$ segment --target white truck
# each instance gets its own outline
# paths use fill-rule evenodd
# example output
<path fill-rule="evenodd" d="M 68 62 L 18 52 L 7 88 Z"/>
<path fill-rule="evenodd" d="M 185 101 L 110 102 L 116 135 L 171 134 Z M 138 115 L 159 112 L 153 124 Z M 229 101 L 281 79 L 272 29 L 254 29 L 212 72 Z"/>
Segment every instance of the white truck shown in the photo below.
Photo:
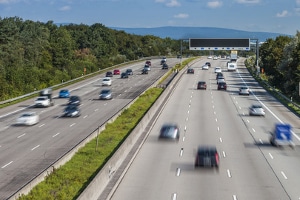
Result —
<path fill-rule="evenodd" d="M 39 96 L 35 101 L 35 107 L 46 107 L 53 106 L 54 104 L 54 102 L 52 98 L 52 89 L 50 88 L 46 88 L 48 89 L 45 89 L 41 91 L 40 92 Z"/>
<path fill-rule="evenodd" d="M 237 67 L 237 63 L 233 62 L 228 62 L 227 65 L 227 71 L 236 71 Z"/>

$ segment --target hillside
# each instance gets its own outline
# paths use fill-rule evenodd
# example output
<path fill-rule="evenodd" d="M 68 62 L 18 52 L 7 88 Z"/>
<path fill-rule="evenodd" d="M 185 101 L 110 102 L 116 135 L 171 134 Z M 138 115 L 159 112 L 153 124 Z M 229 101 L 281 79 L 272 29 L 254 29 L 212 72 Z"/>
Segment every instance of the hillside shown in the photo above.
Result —
<path fill-rule="evenodd" d="M 269 38 L 275 39 L 278 35 L 284 35 L 279 33 L 263 32 L 252 32 L 239 30 L 222 28 L 210 27 L 180 27 L 164 26 L 166 27 L 146 28 L 131 28 L 109 27 L 109 28 L 117 30 L 122 30 L 128 33 L 138 35 L 153 35 L 162 38 L 170 37 L 172 39 L 178 39 L 201 38 L 243 38 L 258 39 L 260 43 L 265 41 Z"/>

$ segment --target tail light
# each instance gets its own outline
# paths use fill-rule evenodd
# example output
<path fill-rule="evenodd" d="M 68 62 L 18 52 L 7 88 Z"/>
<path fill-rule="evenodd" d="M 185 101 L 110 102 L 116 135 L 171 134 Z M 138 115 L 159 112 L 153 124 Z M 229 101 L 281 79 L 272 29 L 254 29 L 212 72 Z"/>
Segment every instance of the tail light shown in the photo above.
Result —
<path fill-rule="evenodd" d="M 216 163 L 219 164 L 219 156 L 217 152 L 215 154 Z"/>

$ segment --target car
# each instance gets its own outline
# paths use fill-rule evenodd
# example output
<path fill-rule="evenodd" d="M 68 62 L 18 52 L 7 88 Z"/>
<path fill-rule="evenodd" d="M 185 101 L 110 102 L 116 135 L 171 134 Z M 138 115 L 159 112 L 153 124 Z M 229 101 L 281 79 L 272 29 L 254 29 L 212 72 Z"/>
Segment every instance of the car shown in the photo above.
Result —
<path fill-rule="evenodd" d="M 120 73 L 121 73 L 119 69 L 115 69 L 113 72 L 114 75 L 120 75 Z"/>
<path fill-rule="evenodd" d="M 145 68 L 143 68 L 141 74 L 148 74 L 148 70 Z"/>
<path fill-rule="evenodd" d="M 211 67 L 211 63 L 210 62 L 206 62 L 205 65 L 209 65 L 207 66 Z"/>
<path fill-rule="evenodd" d="M 81 104 L 81 100 L 79 96 L 75 96 L 74 94 L 74 96 L 70 96 L 68 103 L 68 105 L 80 105 Z"/>
<path fill-rule="evenodd" d="M 219 76 L 217 79 L 217 84 L 221 82 L 225 82 L 225 80 L 224 76 Z"/>
<path fill-rule="evenodd" d="M 198 147 L 195 160 L 195 165 L 194 163 L 195 168 L 200 167 L 216 167 L 218 170 L 219 166 L 220 160 L 219 154 L 217 150 L 216 146 L 210 145 L 202 145 Z"/>
<path fill-rule="evenodd" d="M 162 65 L 167 62 L 165 60 L 161 60 L 160 65 Z"/>
<path fill-rule="evenodd" d="M 218 58 L 219 57 L 215 56 L 214 55 L 213 60 L 218 60 Z"/>
<path fill-rule="evenodd" d="M 265 116 L 265 111 L 263 107 L 261 106 L 263 105 L 257 104 L 253 104 L 253 106 L 252 104 L 250 108 L 249 106 L 249 115 L 251 116 L 255 115 L 253 116 Z"/>
<path fill-rule="evenodd" d="M 133 75 L 133 70 L 131 69 L 126 69 L 126 73 L 129 75 Z"/>
<path fill-rule="evenodd" d="M 64 109 L 63 113 L 63 117 L 79 117 L 81 114 L 80 110 L 78 105 L 69 105 Z"/>
<path fill-rule="evenodd" d="M 39 96 L 35 101 L 35 107 L 48 107 L 52 104 L 51 103 L 50 99 L 46 96 Z"/>
<path fill-rule="evenodd" d="M 165 63 L 162 65 L 162 69 L 168 69 L 169 67 L 167 63 Z"/>
<path fill-rule="evenodd" d="M 17 118 L 16 123 L 16 125 L 24 125 L 29 126 L 37 124 L 39 121 L 39 115 L 34 112 L 27 112 L 22 114 Z"/>
<path fill-rule="evenodd" d="M 111 86 L 112 85 L 112 81 L 110 77 L 106 77 L 102 79 L 102 86 Z"/>
<path fill-rule="evenodd" d="M 113 72 L 109 71 L 106 72 L 106 77 L 113 77 Z"/>
<path fill-rule="evenodd" d="M 204 81 L 199 81 L 197 84 L 197 89 L 202 89 L 206 90 L 207 86 L 206 82 Z"/>
<path fill-rule="evenodd" d="M 202 68 L 202 70 L 208 70 L 209 68 L 209 66 L 207 65 L 203 65 Z"/>
<path fill-rule="evenodd" d="M 151 61 L 147 60 L 145 63 L 145 65 L 151 66 Z"/>
<path fill-rule="evenodd" d="M 122 72 L 121 75 L 122 80 L 124 78 L 129 78 L 128 73 L 126 72 Z"/>
<path fill-rule="evenodd" d="M 250 91 L 249 87 L 245 86 L 243 86 L 239 88 L 239 95 L 248 95 L 249 96 L 250 95 Z"/>
<path fill-rule="evenodd" d="M 151 71 L 151 69 L 149 65 L 145 65 L 144 68 L 145 69 L 149 71 Z"/>
<path fill-rule="evenodd" d="M 180 133 L 178 125 L 173 123 L 167 123 L 169 124 L 164 124 L 161 128 L 160 130 L 159 139 L 176 140 L 178 141 L 180 137 Z"/>
<path fill-rule="evenodd" d="M 192 68 L 188 68 L 187 70 L 187 74 L 194 74 L 194 69 Z"/>
<path fill-rule="evenodd" d="M 112 91 L 109 89 L 104 89 L 100 91 L 99 98 L 101 100 L 111 100 L 112 98 Z"/>
<path fill-rule="evenodd" d="M 210 55 L 206 58 L 211 59 L 212 59 L 212 56 Z"/>
<path fill-rule="evenodd" d="M 214 73 L 215 71 L 215 73 L 222 72 L 222 71 L 221 67 L 215 67 Z"/>
<path fill-rule="evenodd" d="M 222 72 L 218 72 L 216 75 L 216 79 L 220 78 L 218 77 L 224 76 Z"/>
<path fill-rule="evenodd" d="M 221 90 L 227 90 L 227 86 L 226 82 L 219 82 L 218 84 L 218 88 L 216 89 Z"/>
<path fill-rule="evenodd" d="M 66 89 L 61 89 L 63 90 L 60 90 L 59 94 L 59 98 L 69 98 L 70 96 L 70 91 Z"/>

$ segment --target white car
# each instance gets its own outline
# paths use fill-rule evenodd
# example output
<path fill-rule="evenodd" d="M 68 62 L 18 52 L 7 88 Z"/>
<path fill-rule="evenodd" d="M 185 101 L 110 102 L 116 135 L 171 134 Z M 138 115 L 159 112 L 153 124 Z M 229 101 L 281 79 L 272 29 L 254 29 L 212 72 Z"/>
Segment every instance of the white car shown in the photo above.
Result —
<path fill-rule="evenodd" d="M 218 60 L 218 58 L 219 57 L 215 56 L 214 55 L 213 60 Z"/>
<path fill-rule="evenodd" d="M 241 86 L 243 87 L 240 87 L 239 91 L 239 95 L 248 95 L 249 96 L 250 95 L 250 91 L 249 87 L 245 86 Z"/>
<path fill-rule="evenodd" d="M 110 77 L 107 77 L 103 78 L 102 82 L 102 86 L 111 86 L 112 85 L 112 81 Z"/>
<path fill-rule="evenodd" d="M 212 56 L 211 55 L 206 58 L 211 59 L 212 59 Z"/>
<path fill-rule="evenodd" d="M 215 72 L 214 70 L 215 73 L 222 72 L 222 71 L 221 67 L 215 67 Z"/>
<path fill-rule="evenodd" d="M 39 96 L 35 101 L 35 107 L 47 107 L 51 105 L 51 103 L 50 99 L 46 96 Z"/>
<path fill-rule="evenodd" d="M 249 115 L 252 116 L 252 115 L 259 116 L 265 116 L 265 112 L 262 106 L 258 104 L 254 104 L 250 107 L 249 108 Z"/>
<path fill-rule="evenodd" d="M 209 66 L 207 65 L 203 65 L 202 68 L 202 70 L 208 70 L 209 68 Z"/>
<path fill-rule="evenodd" d="M 28 125 L 28 126 L 36 124 L 39 122 L 39 115 L 38 115 L 34 112 L 26 112 L 28 113 L 24 113 L 19 117 L 17 118 L 16 123 L 18 125 Z"/>

